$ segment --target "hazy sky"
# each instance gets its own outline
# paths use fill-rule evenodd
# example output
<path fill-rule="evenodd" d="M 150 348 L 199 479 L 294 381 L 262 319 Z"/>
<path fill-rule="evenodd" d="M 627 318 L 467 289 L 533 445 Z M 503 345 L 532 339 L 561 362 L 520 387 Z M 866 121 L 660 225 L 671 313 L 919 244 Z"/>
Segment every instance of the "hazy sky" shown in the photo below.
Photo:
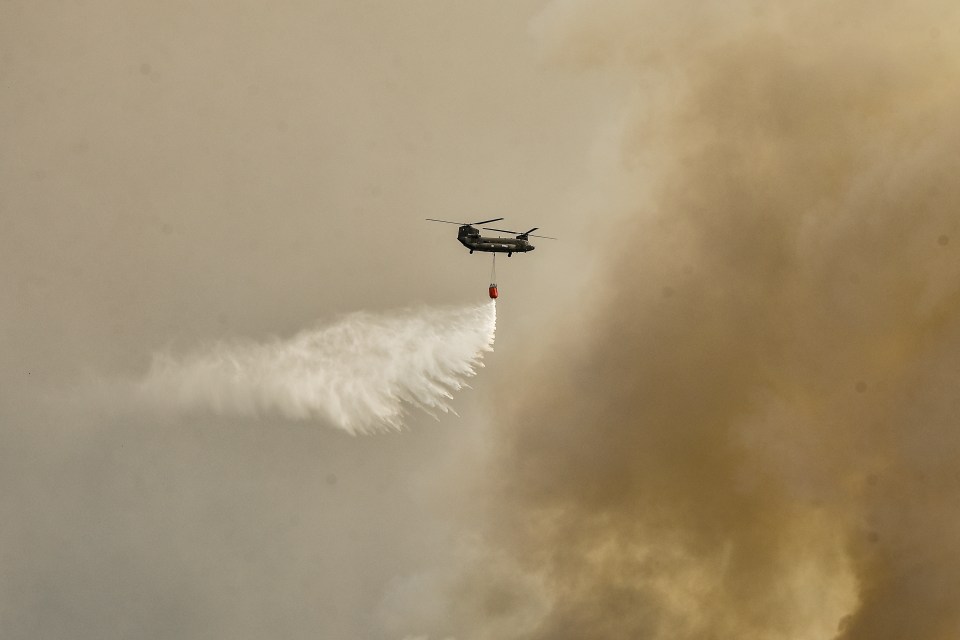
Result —
<path fill-rule="evenodd" d="M 474 450 L 495 399 L 482 378 L 457 403 L 461 419 L 412 416 L 408 433 L 355 439 L 317 423 L 160 416 L 130 408 L 126 398 L 92 407 L 74 397 L 90 380 L 142 377 L 157 349 L 188 350 L 216 338 L 285 336 L 348 311 L 484 301 L 490 264 L 488 256 L 469 256 L 455 240 L 455 227 L 426 223 L 426 216 L 466 221 L 505 215 L 510 226 L 541 227 L 564 243 L 500 263 L 503 355 L 488 356 L 490 378 L 562 311 L 595 258 L 576 243 L 581 229 L 600 220 L 582 207 L 595 135 L 611 107 L 602 78 L 552 65 L 529 30 L 540 2 L 511 2 L 495 8 L 472 2 L 240 2 L 229 7 L 163 2 L 32 3 L 0 3 L 0 257 L 0 521 L 0 634 L 7 638 L 63 637 L 374 638 L 404 635 L 381 613 L 393 584 L 453 560 L 437 551 L 470 534 L 438 506 L 431 492 L 448 481 L 452 452 Z M 608 228 L 587 237 L 595 245 Z"/>
<path fill-rule="evenodd" d="M 960 631 L 957 395 L 960 291 L 958 14 L 949 2 L 662 2 L 618 0 L 482 3 L 449 0 L 235 3 L 226 10 L 180 2 L 35 3 L 6 0 L 0 7 L 0 633 L 5 638 L 658 639 L 941 640 Z M 81 391 L 98 380 L 138 379 L 157 350 L 183 351 L 220 338 L 284 336 L 347 312 L 483 300 L 490 259 L 464 252 L 451 227 L 422 220 L 493 218 L 562 238 L 530 254 L 499 260 L 498 342 L 473 388 L 454 399 L 461 418 L 414 416 L 402 433 L 355 438 L 316 422 L 160 414 L 120 396 L 92 404 Z"/>

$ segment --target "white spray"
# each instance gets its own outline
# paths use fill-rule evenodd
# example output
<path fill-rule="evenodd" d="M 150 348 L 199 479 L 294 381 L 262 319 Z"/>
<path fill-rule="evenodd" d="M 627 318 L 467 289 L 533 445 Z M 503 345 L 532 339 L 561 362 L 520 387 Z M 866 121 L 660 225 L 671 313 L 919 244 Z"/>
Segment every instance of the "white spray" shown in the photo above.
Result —
<path fill-rule="evenodd" d="M 480 305 L 456 308 L 420 308 L 385 314 L 353 313 L 333 324 L 301 332 L 291 338 L 260 343 L 221 343 L 186 356 L 155 355 L 149 372 L 140 385 L 141 396 L 159 404 L 171 404 L 179 410 L 208 409 L 220 414 L 248 416 L 274 412 L 291 419 L 315 419 L 327 421 L 353 434 L 401 427 L 407 404 L 429 412 L 452 411 L 448 401 L 482 365 L 483 354 L 493 349 L 496 320 L 495 302 Z"/>

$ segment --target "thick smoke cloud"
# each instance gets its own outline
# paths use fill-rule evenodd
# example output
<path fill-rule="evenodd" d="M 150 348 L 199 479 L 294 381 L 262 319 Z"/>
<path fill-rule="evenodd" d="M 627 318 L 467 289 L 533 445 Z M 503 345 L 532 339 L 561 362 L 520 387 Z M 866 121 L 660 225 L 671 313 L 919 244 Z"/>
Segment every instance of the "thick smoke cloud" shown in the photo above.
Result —
<path fill-rule="evenodd" d="M 537 22 L 538 32 L 558 60 L 614 70 L 636 85 L 618 143 L 623 184 L 608 206 L 633 214 L 586 319 L 572 320 L 536 363 L 503 389 L 505 397 L 522 379 L 524 394 L 498 432 L 486 481 L 498 484 L 486 515 L 490 543 L 513 554 L 519 570 L 540 578 L 551 606 L 534 630 L 517 638 L 729 638 L 881 640 L 952 638 L 960 627 L 959 511 L 957 392 L 960 375 L 960 217 L 960 128 L 956 125 L 960 21 L 949 3 L 690 3 L 557 2 Z"/>

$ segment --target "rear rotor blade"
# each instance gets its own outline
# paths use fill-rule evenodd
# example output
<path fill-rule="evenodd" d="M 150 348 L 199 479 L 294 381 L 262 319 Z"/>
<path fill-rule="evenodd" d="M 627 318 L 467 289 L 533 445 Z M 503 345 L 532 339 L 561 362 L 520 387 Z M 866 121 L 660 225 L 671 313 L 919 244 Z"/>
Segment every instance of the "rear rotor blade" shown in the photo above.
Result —
<path fill-rule="evenodd" d="M 475 225 L 479 225 L 502 220 L 505 218 L 501 217 L 500 218 L 496 218 L 488 220 L 480 221 L 471 223 L 469 224 Z"/>
<path fill-rule="evenodd" d="M 499 229 L 495 228 L 483 227 L 484 229 L 499 232 L 512 234 L 518 236 L 536 237 L 539 238 L 552 239 L 556 240 L 557 238 L 533 234 L 529 231 L 524 233 L 517 232 L 512 230 L 507 230 Z M 532 231 L 538 229 L 535 228 L 530 230 Z"/>

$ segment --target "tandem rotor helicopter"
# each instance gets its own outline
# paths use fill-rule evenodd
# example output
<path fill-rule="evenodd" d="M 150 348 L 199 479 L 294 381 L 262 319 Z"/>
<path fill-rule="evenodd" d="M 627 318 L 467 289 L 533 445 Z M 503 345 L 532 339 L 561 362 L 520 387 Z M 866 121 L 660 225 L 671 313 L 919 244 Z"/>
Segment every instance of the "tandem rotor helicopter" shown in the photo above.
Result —
<path fill-rule="evenodd" d="M 504 233 L 515 234 L 516 238 L 488 237 L 483 237 L 475 226 L 503 220 L 503 217 L 483 221 L 468 223 L 456 222 L 434 219 L 425 219 L 429 221 L 460 225 L 457 239 L 469 250 L 471 254 L 475 251 L 498 253 L 506 253 L 510 258 L 514 252 L 521 253 L 532 251 L 536 248 L 529 241 L 529 237 L 535 237 L 549 239 L 557 239 L 551 237 L 532 234 L 538 227 L 533 228 L 525 232 L 520 232 L 486 227 L 482 229 Z"/>
<path fill-rule="evenodd" d="M 489 297 L 495 300 L 498 296 L 498 290 L 496 282 L 496 253 L 506 253 L 509 258 L 514 253 L 526 253 L 534 250 L 535 246 L 529 242 L 529 237 L 533 237 L 556 240 L 556 238 L 532 234 L 539 228 L 533 228 L 525 232 L 520 232 L 486 227 L 482 229 L 503 233 L 514 234 L 516 238 L 490 237 L 482 236 L 476 226 L 499 221 L 505 219 L 503 217 L 470 223 L 456 222 L 429 218 L 425 220 L 443 223 L 460 225 L 457 238 L 460 243 L 468 249 L 471 255 L 476 251 L 494 253 L 489 290 Z"/>

